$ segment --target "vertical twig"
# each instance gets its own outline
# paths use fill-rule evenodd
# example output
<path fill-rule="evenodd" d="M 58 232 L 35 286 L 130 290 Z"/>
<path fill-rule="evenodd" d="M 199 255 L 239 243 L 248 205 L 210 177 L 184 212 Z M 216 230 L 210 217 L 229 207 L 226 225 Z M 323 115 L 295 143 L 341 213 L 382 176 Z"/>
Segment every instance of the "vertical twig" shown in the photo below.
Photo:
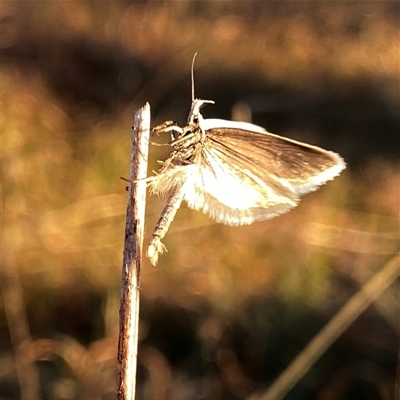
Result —
<path fill-rule="evenodd" d="M 142 256 L 146 194 L 146 182 L 150 124 L 150 107 L 147 102 L 144 107 L 135 111 L 130 168 L 130 179 L 125 231 L 125 239 L 123 257 L 121 293 L 119 332 L 117 368 L 117 400 L 134 400 L 135 396 L 138 338 L 139 306 L 140 292 L 139 286 Z"/>

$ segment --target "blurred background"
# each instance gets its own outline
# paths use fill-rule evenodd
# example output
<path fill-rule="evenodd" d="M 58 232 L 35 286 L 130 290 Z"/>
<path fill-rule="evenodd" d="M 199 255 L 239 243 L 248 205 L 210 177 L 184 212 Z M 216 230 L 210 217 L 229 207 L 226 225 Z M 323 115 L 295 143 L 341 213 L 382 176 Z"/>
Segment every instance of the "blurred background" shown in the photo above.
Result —
<path fill-rule="evenodd" d="M 399 2 L 235 1 L 78 1 L 52 2 L 1 2 L 2 222 L 2 279 L 0 321 L 0 400 L 110 400 L 115 398 L 115 376 L 122 255 L 127 195 L 121 176 L 128 177 L 133 109 L 150 102 L 153 126 L 171 118 L 184 125 L 191 105 L 190 66 L 194 52 L 198 52 L 195 68 L 195 96 L 216 101 L 202 110 L 205 117 L 250 120 L 272 132 L 333 150 L 343 156 L 349 166 L 338 178 L 306 197 L 294 211 L 272 220 L 236 228 L 215 224 L 206 216 L 182 206 L 164 242 L 169 250 L 154 269 L 146 258 L 142 274 L 137 399 L 239 400 L 266 391 L 302 350 L 362 286 L 395 257 L 399 249 Z M 397 280 L 341 335 L 284 398 L 289 399 L 394 399 L 400 334 Z M 146 244 L 166 200 L 149 195 L 146 218 Z M 151 146 L 149 173 L 157 168 L 156 160 L 166 158 L 169 149 Z"/>

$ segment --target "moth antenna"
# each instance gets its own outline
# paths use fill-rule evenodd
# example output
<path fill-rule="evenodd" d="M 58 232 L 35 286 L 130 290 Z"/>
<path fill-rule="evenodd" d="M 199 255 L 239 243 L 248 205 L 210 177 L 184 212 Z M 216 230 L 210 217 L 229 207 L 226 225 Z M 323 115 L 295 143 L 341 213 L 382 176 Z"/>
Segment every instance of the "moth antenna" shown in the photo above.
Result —
<path fill-rule="evenodd" d="M 192 97 L 192 103 L 193 103 L 195 98 L 194 95 L 194 65 L 197 54 L 197 52 L 196 52 L 193 57 L 191 68 L 191 79 Z"/>

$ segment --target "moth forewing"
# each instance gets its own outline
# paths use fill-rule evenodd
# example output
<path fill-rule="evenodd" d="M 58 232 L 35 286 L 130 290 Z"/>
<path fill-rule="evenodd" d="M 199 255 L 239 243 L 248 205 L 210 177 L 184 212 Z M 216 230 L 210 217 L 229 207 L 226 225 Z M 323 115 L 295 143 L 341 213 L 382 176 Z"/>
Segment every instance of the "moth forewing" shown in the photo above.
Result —
<path fill-rule="evenodd" d="M 259 126 L 251 123 L 246 122 L 242 122 L 232 121 L 221 119 L 213 119 L 203 119 L 199 124 L 201 129 L 205 131 L 209 134 L 211 133 L 212 129 L 224 129 L 243 130 L 249 132 L 268 133 L 265 128 Z"/>
<path fill-rule="evenodd" d="M 242 168 L 254 170 L 260 178 L 273 174 L 282 179 L 287 180 L 295 188 L 301 188 L 304 184 L 309 187 L 318 186 L 335 177 L 346 167 L 342 158 L 337 154 L 321 148 L 266 132 L 245 131 L 241 129 L 221 128 L 215 128 L 207 130 L 207 136 L 211 141 L 216 153 L 219 152 L 221 157 L 229 158 L 234 163 L 238 164 Z M 309 190 L 304 189 L 304 194 Z"/>

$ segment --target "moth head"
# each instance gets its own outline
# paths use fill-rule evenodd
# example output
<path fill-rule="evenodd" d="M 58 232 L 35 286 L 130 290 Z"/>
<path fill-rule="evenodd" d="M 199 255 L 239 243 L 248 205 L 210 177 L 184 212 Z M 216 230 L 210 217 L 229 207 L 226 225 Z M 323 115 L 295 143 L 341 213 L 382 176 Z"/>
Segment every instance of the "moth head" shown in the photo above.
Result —
<path fill-rule="evenodd" d="M 189 114 L 188 121 L 188 125 L 198 125 L 201 121 L 203 118 L 200 112 L 200 108 L 205 104 L 215 104 L 215 102 L 211 100 L 208 100 L 194 99 L 192 103 L 191 110 Z"/>

